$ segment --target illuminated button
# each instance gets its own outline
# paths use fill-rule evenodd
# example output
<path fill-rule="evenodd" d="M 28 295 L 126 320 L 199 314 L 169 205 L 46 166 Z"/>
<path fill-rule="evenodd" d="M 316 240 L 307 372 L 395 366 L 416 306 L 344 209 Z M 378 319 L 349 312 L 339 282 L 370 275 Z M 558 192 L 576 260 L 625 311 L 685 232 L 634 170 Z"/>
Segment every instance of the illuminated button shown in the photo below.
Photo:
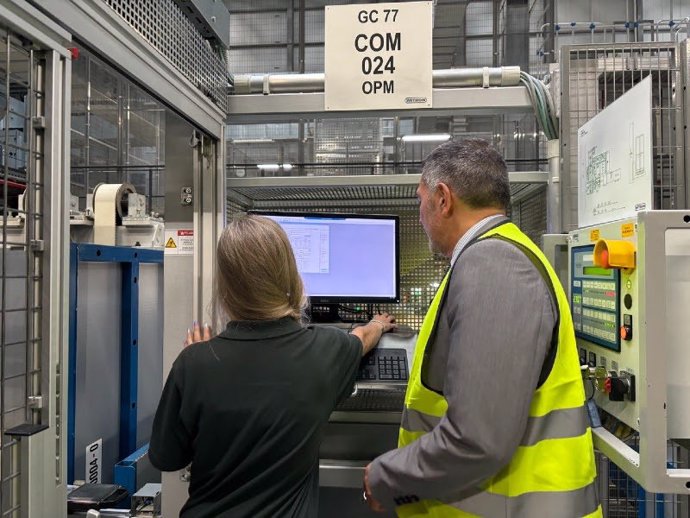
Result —
<path fill-rule="evenodd" d="M 597 259 L 595 259 L 595 263 L 605 268 L 609 268 L 610 267 L 609 262 L 609 255 L 608 250 L 605 250 L 605 249 L 600 251 L 598 255 Z"/>
<path fill-rule="evenodd" d="M 593 254 L 593 261 L 594 265 L 606 268 L 635 268 L 635 245 L 629 241 L 611 240 L 600 239 L 596 244 Z"/>
<path fill-rule="evenodd" d="M 623 340 L 628 341 L 632 340 L 633 334 L 633 322 L 632 315 L 628 314 L 623 314 L 623 324 L 620 329 L 620 335 Z"/>

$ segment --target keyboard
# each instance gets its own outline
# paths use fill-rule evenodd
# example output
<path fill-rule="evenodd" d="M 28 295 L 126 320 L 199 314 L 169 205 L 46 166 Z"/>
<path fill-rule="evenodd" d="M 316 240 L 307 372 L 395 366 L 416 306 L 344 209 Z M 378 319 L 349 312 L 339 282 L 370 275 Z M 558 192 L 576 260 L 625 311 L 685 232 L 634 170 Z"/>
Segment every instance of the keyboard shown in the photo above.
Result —
<path fill-rule="evenodd" d="M 379 412 L 401 412 L 404 406 L 405 390 L 399 390 L 363 389 L 359 388 L 356 393 L 343 401 L 336 407 L 335 411 L 364 412 L 370 411 Z"/>
<path fill-rule="evenodd" d="M 376 348 L 362 358 L 356 378 L 357 381 L 390 381 L 394 382 L 399 381 L 403 382 L 408 380 L 407 355 L 405 349 L 381 348 Z"/>

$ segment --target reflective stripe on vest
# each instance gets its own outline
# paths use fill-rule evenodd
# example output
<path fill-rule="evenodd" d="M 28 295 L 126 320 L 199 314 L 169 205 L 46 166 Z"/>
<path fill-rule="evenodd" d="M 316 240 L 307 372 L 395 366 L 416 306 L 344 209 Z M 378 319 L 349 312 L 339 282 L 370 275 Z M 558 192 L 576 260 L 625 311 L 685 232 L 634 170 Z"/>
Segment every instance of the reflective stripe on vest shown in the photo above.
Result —
<path fill-rule="evenodd" d="M 551 518 L 571 518 L 575 516 L 586 516 L 596 511 L 598 504 L 592 505 L 597 502 L 597 491 L 594 482 L 584 487 L 570 491 L 537 493 L 533 492 L 510 498 L 501 495 L 484 492 L 465 498 L 459 502 L 446 504 L 462 511 L 480 516 L 521 516 L 532 517 L 547 516 Z"/>
<path fill-rule="evenodd" d="M 404 515 L 398 511 L 398 515 L 407 518 L 442 518 L 448 515 L 442 510 L 449 506 L 443 505 L 429 508 L 429 506 L 420 502 L 415 504 L 406 505 L 398 509 L 404 509 Z M 552 510 L 550 507 L 546 512 L 543 507 L 536 514 L 524 516 L 534 517 L 563 518 L 572 518 L 573 514 L 568 514 L 568 507 L 557 507 Z M 488 514 L 476 514 L 454 509 L 454 517 L 463 518 L 481 518 L 492 517 Z M 603 515 L 600 504 L 597 508 L 591 513 L 582 516 L 582 518 L 602 518 Z M 582 498 L 588 498 L 588 495 L 581 495 Z M 547 502 L 546 505 L 558 505 Z M 506 512 L 504 510 L 501 516 L 505 516 Z"/>
<path fill-rule="evenodd" d="M 400 518 L 436 518 L 477 516 L 523 518 L 548 515 L 558 518 L 602 517 L 594 485 L 596 475 L 591 431 L 584 403 L 585 398 L 568 301 L 556 275 L 539 249 L 513 223 L 505 223 L 485 233 L 480 240 L 494 236 L 513 243 L 531 259 L 553 287 L 560 313 L 557 344 L 553 364 L 542 384 L 536 388 L 530 407 L 527 424 L 519 445 L 508 465 L 474 491 L 466 491 L 451 501 L 425 500 L 396 508 Z M 417 342 L 398 442 L 401 447 L 411 443 L 438 425 L 447 413 L 447 402 L 442 395 L 424 386 L 421 376 L 422 366 L 428 353 L 427 345 L 433 342 L 434 332 L 450 274 L 448 271 L 441 284 L 425 317 Z"/>
<path fill-rule="evenodd" d="M 589 426 L 589 419 L 585 406 L 554 410 L 544 416 L 529 416 L 526 429 L 520 444 L 524 446 L 533 445 L 542 440 L 578 436 L 584 434 Z M 422 434 L 430 431 L 441 422 L 442 417 L 433 416 L 411 408 L 407 408 L 402 417 L 401 427 L 408 432 L 418 432 Z"/>

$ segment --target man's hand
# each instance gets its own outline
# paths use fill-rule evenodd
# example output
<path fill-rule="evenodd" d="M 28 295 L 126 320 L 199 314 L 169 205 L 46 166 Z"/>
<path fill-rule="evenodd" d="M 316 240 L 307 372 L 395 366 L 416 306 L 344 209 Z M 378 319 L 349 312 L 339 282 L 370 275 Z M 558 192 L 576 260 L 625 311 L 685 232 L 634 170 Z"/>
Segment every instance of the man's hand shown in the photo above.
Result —
<path fill-rule="evenodd" d="M 363 484 L 364 494 L 364 498 L 366 502 L 373 511 L 379 513 L 384 513 L 385 511 L 383 505 L 372 496 L 369 486 L 368 479 L 370 465 L 365 466 Z"/>
<path fill-rule="evenodd" d="M 203 341 L 207 341 L 211 339 L 211 328 L 207 323 L 203 327 L 203 333 L 198 322 L 194 321 L 192 328 L 187 330 L 186 338 L 184 344 L 184 348 L 194 343 Z"/>

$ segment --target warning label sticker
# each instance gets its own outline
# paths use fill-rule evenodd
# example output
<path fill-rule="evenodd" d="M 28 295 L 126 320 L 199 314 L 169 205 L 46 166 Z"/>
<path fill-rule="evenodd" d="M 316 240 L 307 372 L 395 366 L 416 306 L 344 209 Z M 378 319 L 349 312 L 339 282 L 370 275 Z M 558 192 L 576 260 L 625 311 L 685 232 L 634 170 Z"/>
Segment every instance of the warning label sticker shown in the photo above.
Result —
<path fill-rule="evenodd" d="M 194 233 L 193 229 L 185 229 L 165 230 L 165 255 L 193 255 L 194 249 Z"/>

